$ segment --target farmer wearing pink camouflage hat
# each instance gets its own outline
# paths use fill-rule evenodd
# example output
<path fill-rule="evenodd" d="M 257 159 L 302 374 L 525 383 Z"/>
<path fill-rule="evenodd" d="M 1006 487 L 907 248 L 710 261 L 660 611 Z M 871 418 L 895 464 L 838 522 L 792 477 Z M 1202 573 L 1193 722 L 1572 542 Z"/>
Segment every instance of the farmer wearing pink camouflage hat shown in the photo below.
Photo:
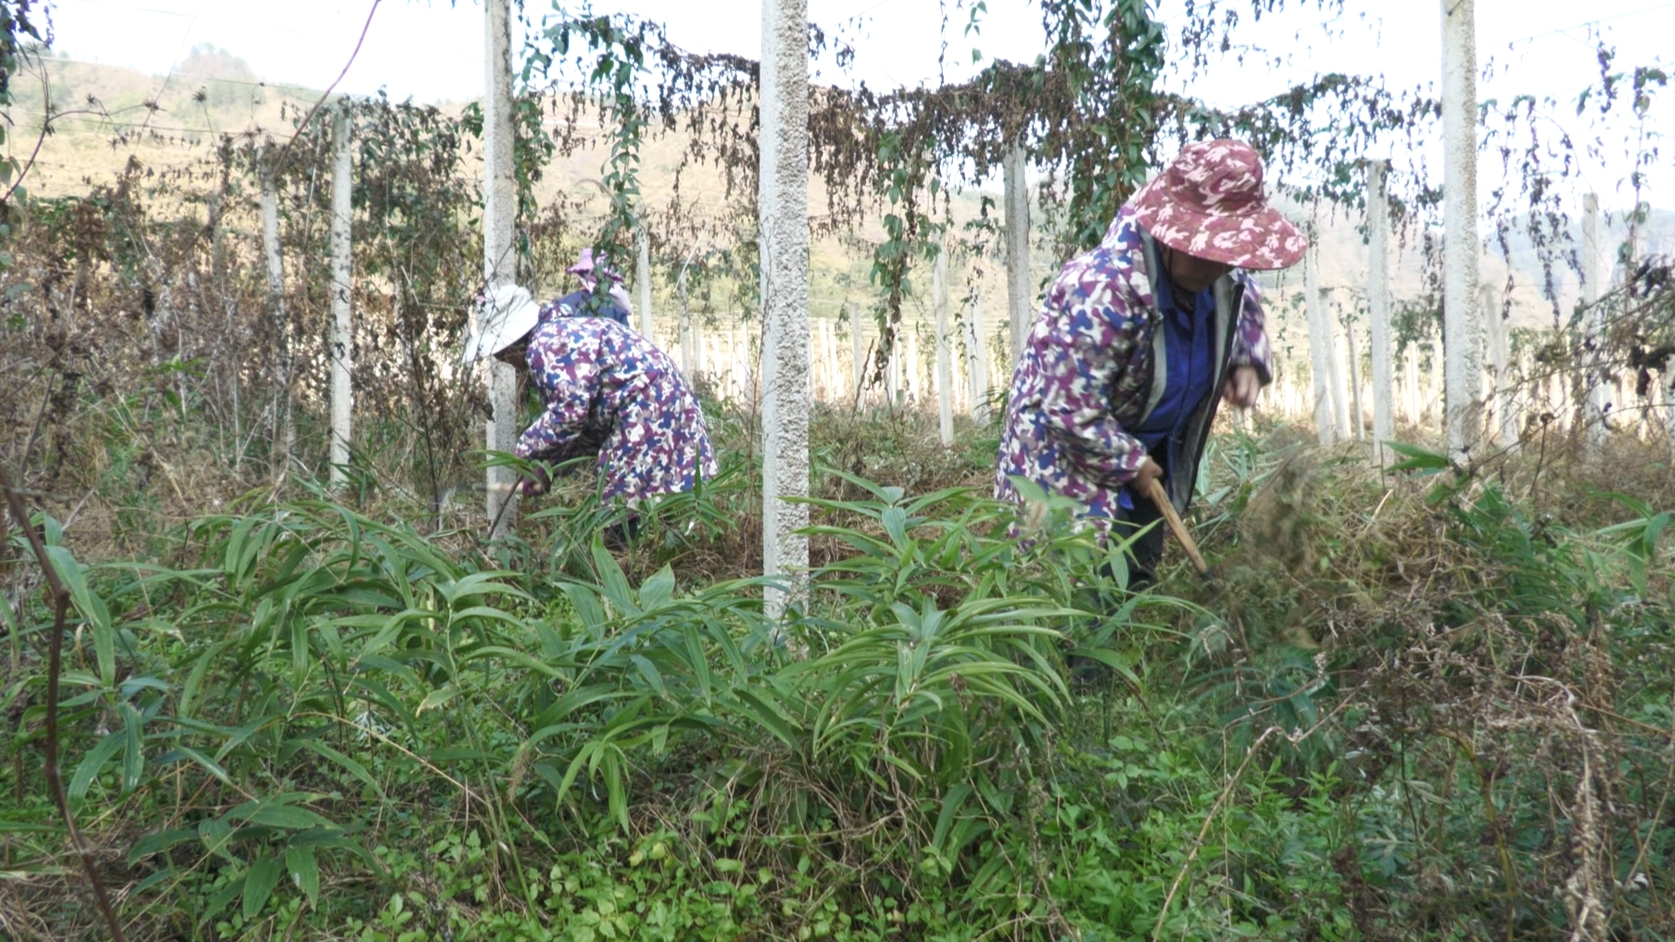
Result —
<path fill-rule="evenodd" d="M 1264 197 L 1261 161 L 1251 146 L 1235 140 L 1192 143 L 1121 208 L 1100 245 L 1068 261 L 1047 292 L 1016 365 L 1001 442 L 995 488 L 998 497 L 1024 503 L 1012 479 L 1028 479 L 1049 494 L 1075 498 L 1099 533 L 1127 537 L 1158 519 L 1159 511 L 1144 495 L 1150 480 L 1160 479 L 1177 510 L 1185 512 L 1220 399 L 1248 409 L 1272 377 L 1272 362 L 1258 290 L 1245 271 L 1287 268 L 1301 259 L 1308 241 Z M 1153 527 L 1132 544 L 1134 564 L 1130 586 L 1150 582 L 1162 550 L 1162 527 Z"/>

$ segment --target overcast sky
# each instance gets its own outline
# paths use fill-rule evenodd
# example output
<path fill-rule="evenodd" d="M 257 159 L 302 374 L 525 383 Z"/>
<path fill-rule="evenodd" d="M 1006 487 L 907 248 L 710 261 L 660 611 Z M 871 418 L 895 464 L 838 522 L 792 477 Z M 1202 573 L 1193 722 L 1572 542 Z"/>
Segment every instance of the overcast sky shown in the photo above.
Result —
<path fill-rule="evenodd" d="M 162 76 L 196 44 L 209 42 L 246 60 L 263 79 L 323 89 L 343 70 L 373 6 L 372 0 L 54 0 L 55 48 L 73 58 L 132 67 Z M 1192 92 L 1214 104 L 1235 104 L 1270 95 L 1320 72 L 1383 73 L 1393 88 L 1435 83 L 1441 67 L 1438 4 L 1424 0 L 1346 0 L 1346 12 L 1324 27 L 1316 0 L 1291 0 L 1292 12 L 1243 27 L 1237 36 L 1289 60 L 1283 66 L 1221 64 L 1193 85 Z M 1656 62 L 1675 33 L 1675 0 L 1478 0 L 1478 53 L 1490 76 L 1479 83 L 1479 98 L 1508 100 L 1519 93 L 1573 100 L 1579 88 L 1597 79 L 1592 37 L 1601 34 L 1620 49 L 1619 66 Z M 847 82 L 862 79 L 875 88 L 937 83 L 945 36 L 948 50 L 940 73 L 955 82 L 983 66 L 971 61 L 974 46 L 987 58 L 1031 61 L 1043 48 L 1039 11 L 1023 0 L 987 0 L 979 37 L 964 36 L 968 12 L 948 0 L 949 27 L 942 30 L 943 7 L 935 0 L 809 0 L 810 20 L 852 41 L 858 54 Z M 473 99 L 483 86 L 482 6 L 467 0 L 382 0 L 371 20 L 364 45 L 339 88 L 360 95 L 384 88 L 394 97 L 432 101 Z M 760 44 L 760 4 L 711 0 L 602 0 L 595 11 L 626 11 L 666 24 L 672 41 L 692 51 L 725 51 L 755 58 Z M 1628 169 L 1620 154 L 1606 153 L 1589 180 L 1607 206 L 1627 204 L 1617 185 Z M 1675 204 L 1675 157 L 1667 153 L 1654 172 L 1650 197 L 1656 206 Z M 1657 135 L 1671 124 L 1673 89 L 1655 107 L 1648 128 Z M 1182 0 L 1162 0 L 1161 13 L 1171 27 L 1180 24 Z M 1583 128 L 1570 109 L 1565 129 L 1580 137 Z M 528 9 L 538 20 L 551 4 L 532 0 Z M 817 81 L 841 81 L 827 65 Z"/>

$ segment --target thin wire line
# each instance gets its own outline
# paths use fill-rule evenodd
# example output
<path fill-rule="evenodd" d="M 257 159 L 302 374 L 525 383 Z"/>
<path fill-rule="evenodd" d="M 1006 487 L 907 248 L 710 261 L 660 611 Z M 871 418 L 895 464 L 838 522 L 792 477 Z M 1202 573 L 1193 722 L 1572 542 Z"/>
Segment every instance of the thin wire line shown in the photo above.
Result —
<path fill-rule="evenodd" d="M 1566 34 L 1571 30 L 1592 26 L 1625 18 L 1662 10 L 1675 6 L 1675 2 L 1666 2 L 1657 5 L 1571 25 L 1554 29 L 1541 33 L 1509 41 L 1506 45 L 1510 46 L 1557 34 Z"/>
<path fill-rule="evenodd" d="M 352 66 L 363 44 L 374 16 L 382 0 L 373 0 L 372 6 L 355 47 L 339 76 L 328 87 L 304 118 L 294 134 L 286 142 L 273 163 L 274 168 L 283 167 L 286 156 L 294 142 L 308 126 L 314 115 L 324 103 Z"/>
<path fill-rule="evenodd" d="M 190 37 L 196 24 L 197 15 L 193 14 L 180 42 L 177 47 L 177 51 L 175 56 L 176 64 L 172 65 L 156 95 L 151 99 L 158 102 L 166 91 L 178 65 L 181 49 L 185 47 L 186 42 Z M 147 122 L 152 115 L 148 114 Z"/>

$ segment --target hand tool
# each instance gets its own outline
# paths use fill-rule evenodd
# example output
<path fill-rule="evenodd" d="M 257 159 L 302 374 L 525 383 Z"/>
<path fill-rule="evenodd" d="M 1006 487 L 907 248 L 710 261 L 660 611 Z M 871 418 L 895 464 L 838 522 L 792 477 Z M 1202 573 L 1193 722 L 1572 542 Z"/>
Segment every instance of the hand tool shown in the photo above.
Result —
<path fill-rule="evenodd" d="M 1203 557 L 1159 479 L 1151 477 L 1147 486 L 1147 495 L 1158 508 L 1172 534 L 1185 550 L 1199 574 L 1208 582 L 1215 582 L 1215 575 Z"/>

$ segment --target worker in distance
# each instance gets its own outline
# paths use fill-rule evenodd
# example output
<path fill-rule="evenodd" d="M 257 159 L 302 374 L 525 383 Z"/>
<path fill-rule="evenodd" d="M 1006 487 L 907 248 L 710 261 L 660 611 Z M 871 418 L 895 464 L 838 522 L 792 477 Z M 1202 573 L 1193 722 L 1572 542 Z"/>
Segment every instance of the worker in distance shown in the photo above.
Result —
<path fill-rule="evenodd" d="M 468 338 L 462 358 L 466 365 L 490 356 L 525 369 L 545 408 L 518 439 L 514 455 L 536 463 L 536 472 L 520 481 L 519 490 L 525 497 L 546 493 L 551 483 L 550 465 L 596 454 L 603 501 L 621 500 L 632 510 L 661 495 L 691 491 L 701 478 L 716 474 L 716 463 L 699 400 L 671 358 L 652 342 L 610 314 L 559 301 L 538 305 L 525 288 L 510 285 L 497 288 L 481 301 L 477 330 Z"/>

